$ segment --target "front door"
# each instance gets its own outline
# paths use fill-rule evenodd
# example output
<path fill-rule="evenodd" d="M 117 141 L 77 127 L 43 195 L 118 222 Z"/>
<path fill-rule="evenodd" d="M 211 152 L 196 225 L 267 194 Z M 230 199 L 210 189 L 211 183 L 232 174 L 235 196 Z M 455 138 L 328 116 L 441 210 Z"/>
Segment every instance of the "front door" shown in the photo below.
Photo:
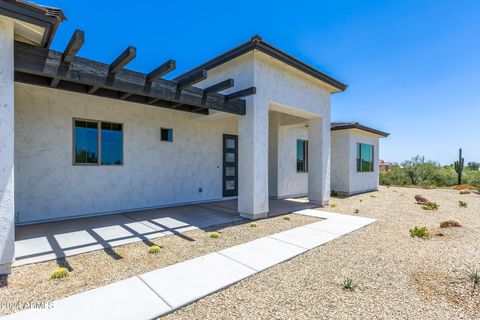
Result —
<path fill-rule="evenodd" d="M 238 196 L 238 136 L 225 134 L 223 136 L 223 197 L 232 196 Z"/>

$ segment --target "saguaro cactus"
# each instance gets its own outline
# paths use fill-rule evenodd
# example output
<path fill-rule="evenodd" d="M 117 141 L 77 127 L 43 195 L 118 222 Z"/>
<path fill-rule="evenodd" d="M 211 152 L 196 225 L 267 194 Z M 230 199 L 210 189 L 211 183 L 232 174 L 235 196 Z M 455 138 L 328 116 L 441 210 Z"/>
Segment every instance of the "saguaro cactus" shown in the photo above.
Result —
<path fill-rule="evenodd" d="M 458 180 L 458 185 L 460 185 L 461 184 L 462 174 L 464 167 L 464 159 L 462 156 L 462 150 L 460 147 L 459 152 L 459 160 L 454 162 L 454 167 L 457 174 Z"/>

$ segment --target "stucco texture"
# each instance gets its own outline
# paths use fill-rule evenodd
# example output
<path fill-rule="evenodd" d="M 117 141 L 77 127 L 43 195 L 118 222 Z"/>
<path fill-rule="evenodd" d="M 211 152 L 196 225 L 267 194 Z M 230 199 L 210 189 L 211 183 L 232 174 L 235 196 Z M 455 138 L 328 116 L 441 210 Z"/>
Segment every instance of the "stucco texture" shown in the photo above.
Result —
<path fill-rule="evenodd" d="M 15 194 L 17 222 L 22 223 L 48 219 L 56 219 L 83 215 L 149 208 L 172 204 L 217 199 L 222 197 L 222 134 L 237 134 L 236 118 L 220 120 L 214 124 L 199 120 L 200 116 L 184 112 L 171 110 L 23 84 L 15 84 L 15 106 L 16 110 L 15 129 L 15 172 L 17 179 Z M 124 127 L 124 164 L 120 166 L 80 166 L 72 164 L 73 118 L 109 121 L 122 123 Z M 173 142 L 160 141 L 160 128 L 173 128 Z"/>

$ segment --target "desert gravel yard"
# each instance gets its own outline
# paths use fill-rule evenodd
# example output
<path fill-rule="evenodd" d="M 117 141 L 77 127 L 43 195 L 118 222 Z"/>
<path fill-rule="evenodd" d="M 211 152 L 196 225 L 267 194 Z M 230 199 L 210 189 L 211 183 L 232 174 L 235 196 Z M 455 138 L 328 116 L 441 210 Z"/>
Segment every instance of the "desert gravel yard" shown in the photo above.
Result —
<path fill-rule="evenodd" d="M 233 224 L 218 226 L 203 230 L 193 230 L 181 234 L 161 237 L 152 240 L 148 243 L 138 242 L 109 249 L 92 252 L 70 257 L 61 262 L 52 261 L 16 267 L 8 278 L 0 278 L 0 316 L 14 312 L 19 311 L 30 303 L 48 302 L 105 285 L 166 266 L 187 260 L 289 229 L 321 220 L 313 217 L 291 214 L 289 220 L 283 220 L 284 216 L 258 221 L 256 227 L 251 227 L 249 220 L 243 220 Z M 71 269 L 70 274 L 67 278 L 57 279 L 50 279 L 50 275 L 59 263 Z M 147 251 L 152 243 L 161 247 L 160 254 L 148 254 Z M 220 232 L 220 237 L 216 239 L 210 237 L 211 230 Z"/>
<path fill-rule="evenodd" d="M 329 211 L 378 218 L 378 222 L 342 237 L 242 281 L 237 284 L 168 315 L 161 319 L 414 319 L 480 319 L 480 287 L 473 291 L 468 268 L 480 268 L 480 194 L 460 195 L 458 191 L 447 189 L 430 190 L 409 188 L 381 187 L 379 191 L 355 196 L 344 199 L 333 198 Z M 426 226 L 432 233 L 441 232 L 444 236 L 436 235 L 428 239 L 411 238 L 408 230 L 416 226 Z M 440 205 L 438 211 L 426 211 L 413 199 L 418 193 Z M 440 223 L 448 219 L 456 219 L 464 226 L 459 228 L 439 228 Z M 357 286 L 354 291 L 345 290 L 342 285 L 345 277 L 352 277 Z M 459 207 L 459 200 L 467 202 L 467 208 Z"/>

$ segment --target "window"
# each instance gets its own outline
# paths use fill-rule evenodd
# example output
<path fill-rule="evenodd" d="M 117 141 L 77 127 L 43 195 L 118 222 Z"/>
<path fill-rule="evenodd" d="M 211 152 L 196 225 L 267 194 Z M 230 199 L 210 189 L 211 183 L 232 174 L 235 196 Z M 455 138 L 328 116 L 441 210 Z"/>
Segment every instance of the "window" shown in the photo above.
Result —
<path fill-rule="evenodd" d="M 308 141 L 304 140 L 297 140 L 297 172 L 308 172 Z"/>
<path fill-rule="evenodd" d="M 172 142 L 173 140 L 173 129 L 169 129 L 161 128 L 161 141 L 167 141 Z"/>
<path fill-rule="evenodd" d="M 74 120 L 74 164 L 107 165 L 123 165 L 123 125 L 115 123 L 86 120 Z"/>
<path fill-rule="evenodd" d="M 374 146 L 372 145 L 367 144 L 357 143 L 357 150 L 356 154 L 357 164 L 357 172 L 373 172 L 374 170 Z"/>

